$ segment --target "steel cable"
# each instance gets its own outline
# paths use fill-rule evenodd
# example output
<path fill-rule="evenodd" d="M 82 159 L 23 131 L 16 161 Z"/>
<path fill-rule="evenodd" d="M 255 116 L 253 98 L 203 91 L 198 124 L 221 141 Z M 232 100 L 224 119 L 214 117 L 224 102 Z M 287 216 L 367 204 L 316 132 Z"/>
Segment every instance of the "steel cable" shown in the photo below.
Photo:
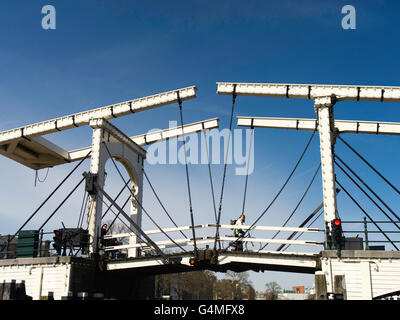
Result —
<path fill-rule="evenodd" d="M 376 169 L 362 156 L 351 146 L 342 138 L 338 135 L 337 134 L 337 138 L 338 138 L 354 153 L 365 163 L 380 177 L 395 191 L 400 195 L 400 191 L 387 179 Z"/>
<path fill-rule="evenodd" d="M 379 226 L 368 214 L 361 206 L 351 195 L 340 183 L 336 178 L 336 182 L 343 190 L 348 196 L 356 205 L 371 221 L 375 226 L 383 235 L 399 252 L 399 249 Z"/>
<path fill-rule="evenodd" d="M 194 220 L 192 203 L 191 192 L 189 177 L 189 173 L 187 160 L 186 149 L 186 141 L 184 135 L 184 127 L 183 116 L 182 105 L 182 101 L 180 97 L 179 91 L 177 91 L 177 96 L 179 108 L 180 119 L 183 138 L 184 155 L 185 161 L 185 167 L 186 177 L 187 187 L 189 202 L 189 207 L 191 223 L 193 240 L 194 246 L 193 244 L 194 250 L 194 256 L 196 257 L 198 256 L 196 240 L 194 224 Z"/>
<path fill-rule="evenodd" d="M 359 176 L 337 155 L 335 153 L 335 158 L 339 160 L 357 179 L 376 197 L 400 222 L 400 217 L 381 199 Z M 335 162 L 337 163 L 336 160 Z"/>
<path fill-rule="evenodd" d="M 310 218 L 319 212 L 319 213 L 315 218 L 314 220 L 310 222 L 310 224 L 306 227 L 308 228 L 312 226 L 318 219 L 322 214 L 323 214 L 324 210 L 321 210 L 322 206 L 314 215 L 310 216 Z M 286 245 L 282 245 L 276 250 L 279 251 L 284 251 L 292 244 L 288 244 Z M 300 238 L 304 233 L 305 232 L 300 232 L 294 240 L 296 240 Z M 295 232 L 287 239 L 289 240 L 293 238 L 297 232 Z"/>
<path fill-rule="evenodd" d="M 160 199 L 156 192 L 147 175 L 143 167 L 142 169 L 143 173 L 146 179 L 149 184 L 150 187 L 159 203 L 162 208 L 171 221 L 174 225 L 175 227 L 179 227 L 178 226 L 174 220 L 168 212 L 163 204 Z M 180 232 L 187 240 L 187 236 L 181 231 Z"/>
<path fill-rule="evenodd" d="M 304 199 L 308 192 L 315 179 L 316 176 L 321 166 L 321 163 L 319 163 L 319 164 L 313 175 L 311 180 L 308 185 L 305 191 L 300 199 L 294 209 L 289 216 L 282 226 L 283 227 L 287 226 L 286 225 L 292 217 L 297 210 L 300 205 Z M 280 230 L 278 230 L 271 239 L 275 239 L 276 237 L 280 232 Z M 269 243 L 266 243 L 259 251 L 265 248 Z"/>
<path fill-rule="evenodd" d="M 160 227 L 148 213 L 145 209 L 141 203 L 137 198 L 132 191 L 133 190 L 127 189 L 131 192 L 130 193 L 135 200 L 138 205 L 140 206 L 143 211 L 156 227 L 170 240 L 176 245 L 180 248 L 185 252 L 188 252 L 184 248 L 177 243 Z M 108 154 L 111 159 L 113 164 L 120 176 L 123 181 L 125 182 L 125 180 L 123 176 L 115 162 L 115 161 L 110 152 L 105 142 L 103 142 L 104 145 Z M 126 184 L 125 187 L 127 187 Z"/>
<path fill-rule="evenodd" d="M 302 153 L 291 172 L 279 191 L 278 192 L 273 199 L 266 208 L 255 221 L 244 233 L 243 235 L 238 237 L 235 241 L 235 242 L 240 241 L 241 238 L 244 238 L 247 233 L 252 229 L 271 207 L 276 200 L 282 192 L 290 180 L 299 165 L 308 149 L 311 142 L 316 132 L 316 130 L 314 130 L 306 145 L 306 146 Z"/>
<path fill-rule="evenodd" d="M 355 180 L 351 177 L 339 163 L 335 160 L 335 163 L 348 178 L 365 194 L 371 202 L 373 202 L 378 209 L 397 227 L 400 231 L 400 228 L 395 222 L 371 197 Z"/>
<path fill-rule="evenodd" d="M 250 162 L 250 158 L 251 154 L 252 146 L 254 131 L 254 127 L 252 127 L 251 130 L 250 142 L 249 149 L 249 156 L 247 162 L 246 174 L 244 190 L 243 202 L 242 209 L 242 215 L 243 215 L 245 210 L 245 206 L 247 191 L 249 166 Z"/>
<path fill-rule="evenodd" d="M 229 152 L 230 143 L 232 126 L 233 120 L 234 110 L 236 99 L 236 84 L 233 85 L 232 100 L 232 105 L 231 109 L 230 120 L 229 131 L 228 140 L 224 164 L 223 176 L 222 181 L 221 192 L 220 196 L 218 214 L 217 218 L 215 239 L 213 251 L 215 256 L 216 252 L 217 241 L 219 241 L 219 227 L 221 215 L 222 207 L 222 203 L 223 199 L 225 182 L 227 165 L 227 159 Z"/>
<path fill-rule="evenodd" d="M 17 235 L 26 225 L 37 213 L 44 205 L 55 193 L 68 179 L 77 168 L 87 159 L 91 152 L 92 151 L 89 151 L 86 156 L 82 159 L 80 161 L 67 175 L 51 193 L 41 204 L 16 232 L 8 241 L 12 241 Z"/>

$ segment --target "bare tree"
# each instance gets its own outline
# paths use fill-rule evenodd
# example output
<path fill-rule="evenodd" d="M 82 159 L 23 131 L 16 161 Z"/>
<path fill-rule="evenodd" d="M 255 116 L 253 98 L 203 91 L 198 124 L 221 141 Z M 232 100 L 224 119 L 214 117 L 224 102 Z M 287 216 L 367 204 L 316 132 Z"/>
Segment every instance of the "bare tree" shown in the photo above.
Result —
<path fill-rule="evenodd" d="M 221 279 L 216 282 L 215 287 L 215 293 L 214 295 L 215 299 L 222 300 L 228 300 L 232 299 L 233 295 L 233 285 L 232 280 L 228 279 Z"/>
<path fill-rule="evenodd" d="M 244 285 L 249 283 L 249 274 L 246 272 L 235 272 L 228 270 L 226 273 L 227 277 L 231 279 L 233 281 L 239 282 L 240 284 Z"/>
<path fill-rule="evenodd" d="M 246 272 L 241 272 L 239 273 L 231 271 L 227 271 L 226 276 L 227 274 L 227 276 L 231 282 L 231 298 L 229 299 L 242 299 L 244 298 L 249 299 L 248 294 L 246 294 L 247 290 L 251 290 L 247 292 L 250 293 L 250 291 L 254 291 L 255 292 L 253 286 L 252 288 L 251 282 L 249 279 L 249 274 Z M 253 290 L 249 289 L 250 286 Z"/>
<path fill-rule="evenodd" d="M 205 270 L 203 271 L 196 271 L 184 273 L 160 275 L 156 276 L 156 291 L 158 292 L 157 296 L 166 295 L 176 295 L 176 299 L 183 299 L 187 300 L 194 299 L 210 300 L 214 298 L 215 283 L 217 282 L 216 276 L 210 271 Z"/>
<path fill-rule="evenodd" d="M 245 285 L 242 292 L 243 292 L 243 299 L 251 300 L 255 300 L 256 296 L 256 292 L 253 286 L 249 283 L 250 284 Z"/>
<path fill-rule="evenodd" d="M 200 300 L 198 299 L 207 300 L 215 299 L 222 300 L 244 299 L 254 300 L 256 296 L 256 293 L 249 279 L 249 275 L 246 273 L 227 272 L 228 278 L 218 280 L 213 272 L 206 270 L 183 273 L 169 274 L 156 276 L 156 287 L 157 297 L 161 297 L 163 295 L 170 295 L 177 299 L 192 300 L 190 299 Z"/>
<path fill-rule="evenodd" d="M 281 292 L 281 288 L 277 282 L 273 281 L 274 282 L 269 282 L 265 284 L 266 288 L 265 294 L 266 300 L 278 300 L 279 293 Z"/>

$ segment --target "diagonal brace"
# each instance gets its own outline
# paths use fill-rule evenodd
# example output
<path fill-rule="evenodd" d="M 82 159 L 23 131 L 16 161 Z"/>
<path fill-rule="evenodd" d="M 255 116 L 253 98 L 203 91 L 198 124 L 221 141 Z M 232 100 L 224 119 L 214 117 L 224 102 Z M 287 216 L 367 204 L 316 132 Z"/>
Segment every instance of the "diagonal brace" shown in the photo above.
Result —
<path fill-rule="evenodd" d="M 111 196 L 106 193 L 102 187 L 98 185 L 96 181 L 94 181 L 94 186 L 97 191 L 98 191 L 110 201 L 110 202 L 118 211 L 121 214 L 127 219 L 129 223 L 134 226 L 135 230 L 135 233 L 138 234 L 145 239 L 147 243 L 153 247 L 159 255 L 163 258 L 165 264 L 166 262 L 167 264 L 168 259 L 162 251 L 144 232 L 129 216 L 129 215 L 125 213 L 123 209 L 115 202 Z M 89 174 L 85 172 L 84 174 L 85 178 L 89 178 Z"/>

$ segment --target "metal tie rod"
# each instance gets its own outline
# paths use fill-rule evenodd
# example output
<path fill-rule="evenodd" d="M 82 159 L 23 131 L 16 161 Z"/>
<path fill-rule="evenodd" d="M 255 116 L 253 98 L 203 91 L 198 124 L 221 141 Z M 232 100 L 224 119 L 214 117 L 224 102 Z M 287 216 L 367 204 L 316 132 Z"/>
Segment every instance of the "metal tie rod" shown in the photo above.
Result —
<path fill-rule="evenodd" d="M 166 256 L 156 244 L 148 237 L 146 233 L 144 233 L 142 229 L 126 214 L 122 208 L 118 206 L 118 204 L 114 201 L 112 197 L 107 194 L 97 183 L 93 184 L 95 185 L 96 189 L 102 193 L 115 207 L 128 221 L 135 229 L 146 241 L 150 245 L 155 249 L 158 254 L 164 258 L 164 260 L 165 264 L 168 260 Z M 87 174 L 88 173 L 84 173 L 85 178 Z"/>

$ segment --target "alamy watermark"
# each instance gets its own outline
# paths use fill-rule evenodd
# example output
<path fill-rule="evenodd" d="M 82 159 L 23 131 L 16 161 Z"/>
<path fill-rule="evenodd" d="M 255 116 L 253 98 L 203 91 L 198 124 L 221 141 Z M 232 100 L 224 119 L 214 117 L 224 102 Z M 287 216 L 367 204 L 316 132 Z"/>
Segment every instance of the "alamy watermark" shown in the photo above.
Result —
<path fill-rule="evenodd" d="M 346 15 L 342 18 L 341 24 L 343 29 L 347 30 L 350 29 L 356 29 L 356 10 L 354 6 L 350 5 L 346 5 L 342 7 L 341 13 Z"/>
<path fill-rule="evenodd" d="M 41 13 L 45 15 L 42 19 L 41 21 L 41 25 L 44 30 L 55 30 L 56 28 L 56 10 L 54 6 L 50 5 L 46 5 L 42 7 Z"/>
<path fill-rule="evenodd" d="M 254 169 L 254 131 L 252 135 L 251 129 L 235 129 L 231 131 L 226 128 L 224 129 L 212 129 L 200 134 L 192 134 L 185 137 L 180 137 L 177 139 L 171 139 L 167 141 L 161 141 L 155 144 L 150 145 L 147 151 L 146 161 L 151 165 L 158 164 L 185 164 L 185 160 L 189 164 L 223 164 L 227 163 L 235 166 L 235 175 L 242 175 L 251 174 Z M 169 121 L 169 128 L 177 127 L 177 121 Z M 185 138 L 185 147 L 182 142 L 178 148 L 178 140 L 183 141 Z M 159 129 L 151 129 L 148 133 L 161 130 Z M 186 158 L 185 155 L 185 148 L 186 150 Z"/>
<path fill-rule="evenodd" d="M 41 25 L 44 30 L 56 30 L 56 8 L 52 5 L 44 5 L 42 8 L 41 13 L 45 15 L 41 21 Z M 356 8 L 352 5 L 346 5 L 341 8 L 341 13 L 346 15 L 341 19 L 341 24 L 342 28 L 346 30 L 351 29 L 356 29 Z"/>

